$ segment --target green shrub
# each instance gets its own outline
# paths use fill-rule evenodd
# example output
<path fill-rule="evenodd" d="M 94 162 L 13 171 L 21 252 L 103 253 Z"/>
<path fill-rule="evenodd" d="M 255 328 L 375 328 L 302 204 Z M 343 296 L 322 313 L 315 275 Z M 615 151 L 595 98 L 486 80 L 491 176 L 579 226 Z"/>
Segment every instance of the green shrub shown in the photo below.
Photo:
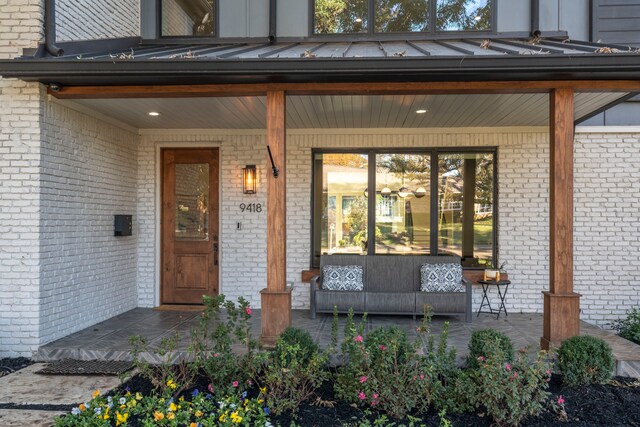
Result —
<path fill-rule="evenodd" d="M 477 367 L 466 371 L 458 383 L 458 390 L 462 393 L 461 397 L 473 407 L 478 408 L 483 406 L 498 426 L 518 426 L 525 417 L 538 415 L 543 411 L 545 402 L 549 395 L 546 391 L 551 373 L 549 364 L 546 360 L 546 352 L 540 350 L 534 362 L 530 364 L 526 349 L 520 350 L 512 362 L 505 362 L 507 355 L 503 350 L 503 342 L 496 337 L 484 341 L 484 348 L 486 356 L 478 356 Z"/>
<path fill-rule="evenodd" d="M 299 356 L 303 362 L 308 361 L 314 354 L 319 352 L 319 348 L 309 333 L 305 330 L 293 327 L 288 327 L 280 336 L 281 345 L 276 347 L 276 352 L 280 352 L 279 348 L 285 348 L 286 345 L 298 345 L 300 349 L 300 354 Z M 277 355 L 279 358 L 280 354 Z"/>
<path fill-rule="evenodd" d="M 315 351 L 310 354 L 298 344 L 285 341 L 282 337 L 277 340 L 275 352 L 265 357 L 263 365 L 264 369 L 262 376 L 256 378 L 260 385 L 270 411 L 276 415 L 290 410 L 295 415 L 300 404 L 310 399 L 316 394 L 316 390 L 329 378 L 329 373 L 326 368 L 327 360 L 326 356 Z"/>
<path fill-rule="evenodd" d="M 626 318 L 617 320 L 611 323 L 612 328 L 617 331 L 618 335 L 637 344 L 640 344 L 640 308 L 634 308 L 627 312 Z"/>
<path fill-rule="evenodd" d="M 600 338 L 588 336 L 577 336 L 568 339 L 563 342 L 560 347 L 557 354 L 558 358 L 558 368 L 563 376 L 563 383 L 567 385 L 576 385 L 598 383 L 605 383 L 611 378 L 615 365 L 615 361 L 612 350 L 608 344 Z"/>
<path fill-rule="evenodd" d="M 492 329 L 473 330 L 468 347 L 469 351 L 467 362 L 467 366 L 472 369 L 476 369 L 479 366 L 478 361 L 478 357 L 487 357 L 489 353 L 488 343 L 497 341 L 505 361 L 512 361 L 514 352 L 512 344 L 510 340 L 505 334 Z"/>

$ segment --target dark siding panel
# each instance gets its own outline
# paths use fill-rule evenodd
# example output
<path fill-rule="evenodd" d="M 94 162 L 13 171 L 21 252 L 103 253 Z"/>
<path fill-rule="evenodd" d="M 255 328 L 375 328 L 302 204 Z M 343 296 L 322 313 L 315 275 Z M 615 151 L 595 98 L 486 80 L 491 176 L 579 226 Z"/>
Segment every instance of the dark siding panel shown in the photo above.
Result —
<path fill-rule="evenodd" d="M 622 44 L 640 47 L 640 0 L 593 0 L 593 14 L 592 18 L 593 29 L 592 40 L 604 43 Z"/>

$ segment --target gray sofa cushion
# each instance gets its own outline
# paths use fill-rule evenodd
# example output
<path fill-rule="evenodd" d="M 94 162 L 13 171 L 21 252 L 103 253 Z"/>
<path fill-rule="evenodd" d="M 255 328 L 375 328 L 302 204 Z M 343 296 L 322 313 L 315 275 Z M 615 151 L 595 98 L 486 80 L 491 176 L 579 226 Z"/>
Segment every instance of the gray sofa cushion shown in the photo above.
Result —
<path fill-rule="evenodd" d="M 362 291 L 364 287 L 363 280 L 363 270 L 362 266 L 354 265 L 341 266 L 337 265 L 325 265 L 322 272 L 323 276 L 323 281 L 322 286 L 323 290 L 344 291 Z"/>
<path fill-rule="evenodd" d="M 423 264 L 421 267 L 421 291 L 426 292 L 464 292 L 465 289 L 462 283 L 462 268 L 460 264 L 450 263 L 444 264 Z"/>
<path fill-rule="evenodd" d="M 380 292 L 416 292 L 419 288 L 418 283 L 420 282 L 415 280 L 413 259 L 416 256 L 406 255 L 369 255 L 367 258 L 367 264 L 365 281 L 367 291 Z"/>

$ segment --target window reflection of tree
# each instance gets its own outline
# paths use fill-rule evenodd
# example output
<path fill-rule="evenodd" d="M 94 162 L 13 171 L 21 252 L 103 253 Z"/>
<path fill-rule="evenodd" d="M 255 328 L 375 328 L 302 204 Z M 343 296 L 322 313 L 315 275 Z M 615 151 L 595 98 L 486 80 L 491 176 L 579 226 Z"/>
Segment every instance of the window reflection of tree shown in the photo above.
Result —
<path fill-rule="evenodd" d="M 320 34 L 359 33 L 367 32 L 369 28 L 368 17 L 370 8 L 374 8 L 375 18 L 375 32 L 380 33 L 407 32 L 424 32 L 430 30 L 430 8 L 435 1 L 435 31 L 487 31 L 491 29 L 492 12 L 491 7 L 491 0 L 316 0 L 315 5 L 315 18 L 314 33 Z"/>

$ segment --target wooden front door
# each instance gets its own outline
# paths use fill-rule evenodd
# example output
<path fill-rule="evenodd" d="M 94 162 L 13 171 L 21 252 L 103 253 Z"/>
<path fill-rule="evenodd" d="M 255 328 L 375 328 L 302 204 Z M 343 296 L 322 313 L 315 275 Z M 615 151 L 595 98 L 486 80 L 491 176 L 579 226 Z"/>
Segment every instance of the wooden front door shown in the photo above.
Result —
<path fill-rule="evenodd" d="M 166 304 L 201 304 L 203 295 L 218 295 L 219 257 L 219 234 L 218 230 L 219 206 L 219 149 L 163 149 L 162 158 L 161 264 L 161 303 Z"/>

